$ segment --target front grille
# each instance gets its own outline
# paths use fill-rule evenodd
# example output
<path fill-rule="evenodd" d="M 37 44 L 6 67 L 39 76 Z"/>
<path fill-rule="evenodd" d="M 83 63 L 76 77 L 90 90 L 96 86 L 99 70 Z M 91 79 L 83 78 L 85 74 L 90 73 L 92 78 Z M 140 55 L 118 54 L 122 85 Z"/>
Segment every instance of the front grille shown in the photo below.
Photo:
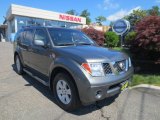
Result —
<path fill-rule="evenodd" d="M 109 63 L 103 63 L 103 67 L 105 74 L 112 74 L 112 70 Z"/>
<path fill-rule="evenodd" d="M 122 60 L 124 61 L 119 61 L 115 62 L 115 65 L 114 63 L 113 67 L 116 71 L 120 73 L 121 72 L 125 71 L 126 69 L 126 60 Z M 122 66 L 121 67 L 121 65 L 122 65 Z"/>
<path fill-rule="evenodd" d="M 126 71 L 128 66 L 127 67 L 128 63 L 127 65 L 127 60 L 121 60 L 123 61 L 119 61 L 108 63 L 103 63 L 103 67 L 105 74 L 111 74 L 116 73 L 114 74 L 125 72 Z"/>

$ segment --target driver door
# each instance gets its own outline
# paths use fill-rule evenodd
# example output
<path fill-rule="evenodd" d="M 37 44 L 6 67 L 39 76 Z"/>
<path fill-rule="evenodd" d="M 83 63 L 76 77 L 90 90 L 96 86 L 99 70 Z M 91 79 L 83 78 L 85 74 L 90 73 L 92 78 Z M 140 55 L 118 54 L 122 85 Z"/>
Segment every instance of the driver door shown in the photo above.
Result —
<path fill-rule="evenodd" d="M 36 29 L 33 41 L 32 49 L 32 53 L 30 57 L 31 61 L 32 67 L 33 68 L 39 72 L 45 75 L 48 75 L 49 67 L 52 61 L 51 57 L 50 59 L 51 51 L 51 46 L 48 35 L 46 30 L 42 28 L 38 29 Z M 45 44 L 47 46 L 38 46 L 34 44 L 34 40 L 42 40 Z"/>

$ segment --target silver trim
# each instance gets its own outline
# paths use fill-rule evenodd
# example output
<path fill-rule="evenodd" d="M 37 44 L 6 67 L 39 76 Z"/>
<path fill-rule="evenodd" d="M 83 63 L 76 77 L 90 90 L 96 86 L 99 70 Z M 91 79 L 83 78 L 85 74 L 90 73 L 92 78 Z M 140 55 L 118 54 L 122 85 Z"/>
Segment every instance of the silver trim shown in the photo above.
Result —
<path fill-rule="evenodd" d="M 107 91 L 107 94 L 109 94 L 116 91 L 120 90 L 120 87 L 116 87 L 116 88 L 111 89 Z"/>
<path fill-rule="evenodd" d="M 24 69 L 22 70 L 27 73 L 29 75 L 34 78 L 41 83 L 46 86 L 49 86 L 47 82 L 44 81 L 30 72 L 28 70 Z"/>
<path fill-rule="evenodd" d="M 126 67 L 125 71 L 128 71 L 129 63 L 127 59 L 126 60 Z"/>
<path fill-rule="evenodd" d="M 116 62 L 119 62 L 117 61 L 109 62 L 109 66 L 111 67 L 112 73 L 108 74 L 104 74 L 107 75 L 116 75 L 116 72 L 118 76 L 119 75 L 122 74 L 128 71 L 129 67 L 129 63 L 128 59 L 124 59 L 125 61 L 125 70 L 124 70 L 121 72 L 119 72 L 117 73 L 117 69 L 116 71 L 114 67 L 113 67 Z M 122 59 L 121 61 L 123 61 Z"/>

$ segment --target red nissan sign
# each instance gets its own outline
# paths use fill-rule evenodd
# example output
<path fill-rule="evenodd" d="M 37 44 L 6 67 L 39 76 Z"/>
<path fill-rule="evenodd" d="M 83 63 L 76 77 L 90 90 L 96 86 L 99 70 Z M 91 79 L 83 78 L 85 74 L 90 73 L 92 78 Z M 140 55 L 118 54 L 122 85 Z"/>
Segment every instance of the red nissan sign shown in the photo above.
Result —
<path fill-rule="evenodd" d="M 60 14 L 59 17 L 59 19 L 73 22 L 77 22 L 81 23 L 81 18 L 68 15 L 66 15 Z"/>

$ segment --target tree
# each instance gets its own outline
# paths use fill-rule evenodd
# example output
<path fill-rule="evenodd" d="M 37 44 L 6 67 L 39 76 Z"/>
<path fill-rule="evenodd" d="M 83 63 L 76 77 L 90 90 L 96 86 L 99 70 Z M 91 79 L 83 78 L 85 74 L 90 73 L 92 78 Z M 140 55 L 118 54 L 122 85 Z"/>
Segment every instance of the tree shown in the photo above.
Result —
<path fill-rule="evenodd" d="M 133 10 L 133 12 L 123 18 L 129 21 L 132 27 L 133 27 L 140 21 L 145 17 L 147 16 L 147 12 L 145 10 L 141 10 L 140 9 L 136 10 Z"/>
<path fill-rule="evenodd" d="M 91 27 L 87 28 L 83 28 L 82 31 L 95 41 L 98 45 L 103 46 L 105 40 L 104 33 L 105 32 L 99 31 Z"/>
<path fill-rule="evenodd" d="M 160 53 L 159 55 L 160 51 L 160 16 L 149 16 L 147 17 L 146 17 L 142 20 L 136 25 L 136 36 L 135 40 L 132 41 L 131 51 L 135 53 L 137 57 L 141 57 L 142 58 L 155 60 L 156 59 L 159 57 L 160 60 Z M 156 52 L 156 56 L 155 54 Z"/>
<path fill-rule="evenodd" d="M 109 25 L 111 28 L 113 26 L 114 22 L 112 20 Z"/>
<path fill-rule="evenodd" d="M 160 16 L 160 8 L 157 6 L 153 6 L 152 8 L 147 11 L 148 15 L 156 16 Z"/>
<path fill-rule="evenodd" d="M 91 23 L 90 14 L 87 9 L 85 10 L 83 10 L 80 15 L 81 16 L 86 18 L 86 24 L 89 25 Z"/>
<path fill-rule="evenodd" d="M 145 18 L 136 25 L 136 29 L 137 35 L 136 39 L 137 43 L 137 46 L 141 47 L 145 49 L 152 50 L 159 50 L 160 48 L 160 16 L 149 16 Z"/>
<path fill-rule="evenodd" d="M 131 45 L 133 40 L 135 40 L 136 36 L 136 32 L 134 31 L 130 32 L 129 31 L 125 37 L 125 44 L 129 45 L 130 46 Z"/>
<path fill-rule="evenodd" d="M 65 13 L 72 15 L 77 15 L 79 14 L 75 11 L 77 10 L 72 9 L 70 10 Z"/>
<path fill-rule="evenodd" d="M 97 16 L 99 17 L 95 18 L 96 22 L 97 23 L 101 26 L 102 26 L 102 22 L 105 22 L 106 21 L 106 17 L 102 16 Z"/>
<path fill-rule="evenodd" d="M 105 33 L 105 43 L 107 47 L 117 47 L 119 42 L 119 36 L 115 34 L 117 33 L 109 31 Z"/>

